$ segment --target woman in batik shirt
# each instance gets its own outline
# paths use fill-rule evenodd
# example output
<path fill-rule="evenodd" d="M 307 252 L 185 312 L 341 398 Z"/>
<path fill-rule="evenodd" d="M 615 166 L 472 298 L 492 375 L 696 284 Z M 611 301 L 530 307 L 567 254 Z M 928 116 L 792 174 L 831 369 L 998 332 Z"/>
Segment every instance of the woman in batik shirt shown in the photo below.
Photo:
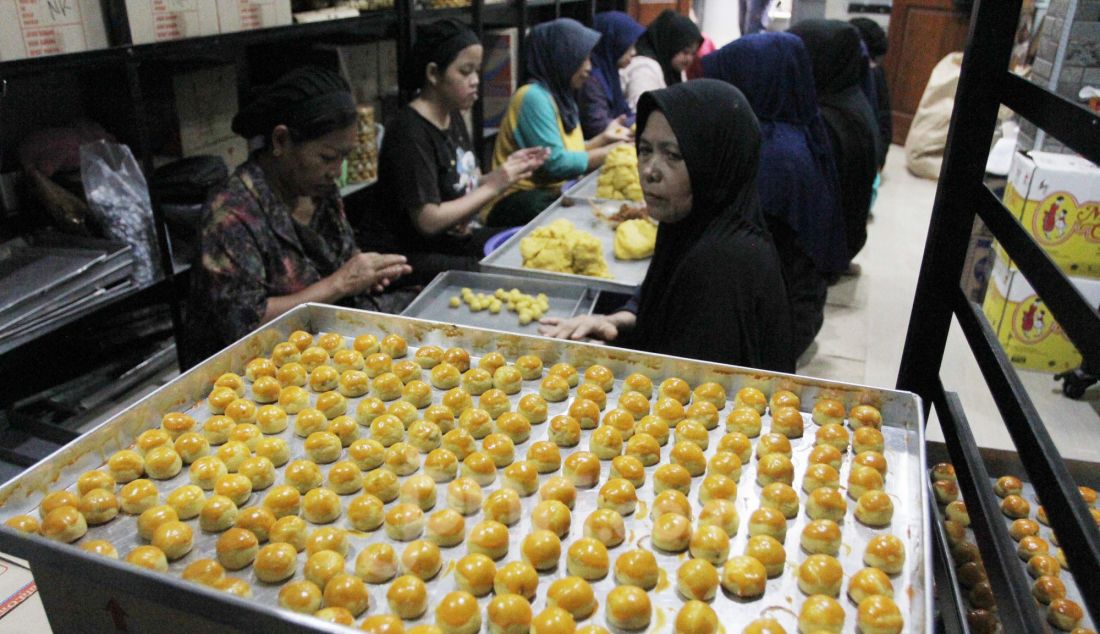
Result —
<path fill-rule="evenodd" d="M 336 74 L 317 68 L 302 68 L 283 76 L 235 116 L 232 130 L 261 146 L 210 199 L 204 219 L 199 260 L 193 269 L 185 345 L 181 353 L 188 366 L 208 356 L 261 325 L 306 302 L 323 302 L 390 312 L 400 310 L 411 297 L 406 293 L 385 293 L 392 281 L 412 271 L 402 255 L 359 252 L 335 182 L 344 160 L 357 144 L 356 109 L 347 84 Z"/>

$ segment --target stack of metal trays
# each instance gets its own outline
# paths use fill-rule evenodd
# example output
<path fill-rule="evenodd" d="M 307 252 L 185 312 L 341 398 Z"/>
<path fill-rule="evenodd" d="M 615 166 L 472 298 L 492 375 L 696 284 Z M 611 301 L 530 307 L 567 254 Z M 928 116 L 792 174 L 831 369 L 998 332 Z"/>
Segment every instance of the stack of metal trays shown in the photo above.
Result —
<path fill-rule="evenodd" d="M 633 294 L 641 285 L 645 278 L 651 259 L 625 261 L 615 258 L 614 251 L 615 231 L 608 222 L 597 215 L 610 216 L 619 210 L 624 201 L 576 200 L 562 196 L 494 251 L 481 260 L 480 264 L 483 271 L 582 284 L 591 288 L 625 294 Z M 524 267 L 519 243 L 536 229 L 560 219 L 567 219 L 578 229 L 589 233 L 600 240 L 611 277 L 603 278 L 567 273 L 562 273 Z"/>
<path fill-rule="evenodd" d="M 87 312 L 128 292 L 133 288 L 131 278 L 133 265 L 130 245 L 111 241 L 52 234 L 39 234 L 29 241 L 17 240 L 0 247 L 0 351 L 10 350 L 76 316 Z"/>
<path fill-rule="evenodd" d="M 460 271 L 448 271 L 438 275 L 403 312 L 401 316 L 529 335 L 538 335 L 538 322 L 520 324 L 516 314 L 506 311 L 494 314 L 487 310 L 473 311 L 463 302 L 456 307 L 451 304 L 452 298 L 461 297 L 462 290 L 469 288 L 473 293 L 493 295 L 499 288 L 507 292 L 515 289 L 527 295 L 546 294 L 550 307 L 545 316 L 564 319 L 592 313 L 600 292 L 578 284 L 518 276 Z"/>
<path fill-rule="evenodd" d="M 807 466 L 817 427 L 809 411 L 822 397 L 839 400 L 847 411 L 858 404 L 875 405 L 882 413 L 885 457 L 889 464 L 885 487 L 896 508 L 889 528 L 873 529 L 852 518 L 854 502 L 848 501 L 837 554 L 846 579 L 863 567 L 864 548 L 872 537 L 890 533 L 902 541 L 905 564 L 892 579 L 894 599 L 904 619 L 904 632 L 925 632 L 933 630 L 929 512 L 925 474 L 924 422 L 919 398 L 909 393 L 586 344 L 519 335 L 313 304 L 296 308 L 239 341 L 0 487 L 0 520 L 7 522 L 20 513 L 38 517 L 40 503 L 48 492 L 74 488 L 80 474 L 100 468 L 115 451 L 131 447 L 142 432 L 158 427 L 165 412 L 188 412 L 200 426 L 210 417 L 209 395 L 215 380 L 224 372 L 242 373 L 250 359 L 268 355 L 298 329 L 314 335 L 313 344 L 354 346 L 354 337 L 399 335 L 407 344 L 407 360 L 424 346 L 463 349 L 474 367 L 489 353 L 499 353 L 511 364 L 522 355 L 536 355 L 547 368 L 558 363 L 570 364 L 583 373 L 596 363 L 607 367 L 613 379 L 606 394 L 608 412 L 623 393 L 627 376 L 641 372 L 656 384 L 674 376 L 695 387 L 707 381 L 719 384 L 726 395 L 704 454 L 710 458 L 727 435 L 724 420 L 734 408 L 732 401 L 743 388 L 756 388 L 766 396 L 784 388 L 800 395 L 806 434 L 791 440 L 796 491 Z M 262 583 L 250 565 L 230 575 L 252 587 L 249 600 L 181 579 L 182 570 L 200 557 L 214 557 L 219 533 L 203 532 L 193 518 L 194 548 L 161 573 L 85 551 L 80 546 L 91 539 L 109 539 L 122 557 L 147 541 L 138 536 L 134 516 L 122 516 L 90 529 L 79 541 L 67 545 L 0 525 L 0 550 L 29 560 L 54 631 L 154 631 L 167 625 L 174 631 L 352 632 L 279 607 L 281 583 Z M 621 544 L 608 546 L 610 563 L 634 548 L 653 552 L 661 573 L 649 595 L 653 610 L 647 632 L 669 632 L 685 599 L 677 593 L 677 573 L 690 557 L 658 550 L 652 545 L 655 469 L 671 461 L 674 439 L 669 440 L 637 489 L 637 505 L 626 511 Z M 792 633 L 807 597 L 798 588 L 798 565 L 809 556 L 799 549 L 799 535 L 809 519 L 803 511 L 786 522 L 786 564 L 757 599 L 739 599 L 719 590 L 710 603 L 722 622 L 738 629 L 761 615 L 775 619 Z M 586 534 L 582 524 L 600 503 L 597 494 L 610 477 L 608 461 L 601 461 L 597 486 L 578 489 L 571 528 L 562 539 L 559 565 L 540 574 L 530 605 L 536 614 L 545 609 L 551 584 L 569 574 L 566 552 Z M 730 532 L 729 556 L 743 554 L 747 545 L 749 517 L 761 504 L 761 488 L 756 482 L 757 461 L 746 456 L 736 492 L 728 494 L 740 517 L 738 530 Z M 427 613 L 406 622 L 406 626 L 432 622 L 443 597 L 457 588 L 455 563 L 469 552 L 466 544 L 442 549 L 441 571 L 427 579 Z M 508 532 L 508 551 L 496 565 L 520 561 L 522 543 L 534 528 L 532 514 L 540 495 L 520 497 L 520 508 Z M 348 530 L 347 571 L 367 547 L 385 543 L 400 552 L 407 548 L 380 530 Z M 605 625 L 609 593 L 616 589 L 614 574 L 590 580 L 599 606 L 584 622 Z M 359 618 L 388 613 L 388 581 L 368 585 L 369 606 Z M 522 460 L 534 443 L 548 440 L 552 421 L 533 424 L 528 438 L 515 440 L 515 460 Z M 296 435 L 294 420 L 289 429 L 273 434 L 288 445 L 291 460 L 305 457 L 305 440 Z M 856 632 L 856 606 L 842 594 L 837 599 L 844 612 L 844 632 Z M 562 461 L 589 449 L 593 431 L 583 431 L 577 445 L 560 447 Z M 540 380 L 532 378 L 507 400 L 514 413 L 520 399 L 539 392 Z M 163 495 L 189 482 L 187 468 L 176 476 L 156 483 Z M 691 483 L 691 517 L 700 516 L 702 474 Z M 435 510 L 448 507 L 448 482 L 439 482 Z M 574 399 L 548 404 L 549 419 L 568 411 Z M 313 526 L 309 529 L 351 528 L 347 513 L 326 526 Z M 480 507 L 464 520 L 468 531 L 486 517 Z M 483 490 L 485 497 L 506 486 L 497 475 Z M 293 580 L 301 581 L 306 552 L 297 555 Z M 257 491 L 241 507 L 259 505 L 266 491 Z M 356 412 L 362 397 L 348 398 L 347 413 Z M 839 478 L 844 483 L 852 458 L 846 456 Z M 492 594 L 476 599 L 484 615 Z M 562 472 L 538 474 L 538 486 Z M 432 389 L 432 401 L 438 403 L 444 390 Z M 350 504 L 357 492 L 341 498 L 341 507 Z M 274 484 L 287 481 L 281 467 Z M 246 382 L 243 394 L 254 394 Z"/>

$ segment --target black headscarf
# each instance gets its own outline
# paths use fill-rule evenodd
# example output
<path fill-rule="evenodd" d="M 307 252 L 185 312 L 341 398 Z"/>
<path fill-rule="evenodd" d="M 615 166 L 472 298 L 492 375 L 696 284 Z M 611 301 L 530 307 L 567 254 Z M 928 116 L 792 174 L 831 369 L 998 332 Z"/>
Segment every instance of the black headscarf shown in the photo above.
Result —
<path fill-rule="evenodd" d="M 654 255 L 641 290 L 636 327 L 626 342 L 634 347 L 660 353 L 788 372 L 795 370 L 790 343 L 790 316 L 778 256 L 765 226 L 755 185 L 760 149 L 760 128 L 748 102 L 736 88 L 718 80 L 700 79 L 644 94 L 638 104 L 638 137 L 642 137 L 650 116 L 657 109 L 665 115 L 676 137 L 691 180 L 692 208 L 687 217 L 674 224 L 663 223 L 659 228 Z"/>
<path fill-rule="evenodd" d="M 423 87 L 426 77 L 425 72 L 428 65 L 434 62 L 441 73 L 452 63 L 461 51 L 480 42 L 476 34 L 469 26 L 455 19 L 448 18 L 421 25 L 416 30 L 416 41 L 412 50 L 413 72 L 405 74 L 405 85 L 412 91 Z"/>
<path fill-rule="evenodd" d="M 690 18 L 681 15 L 670 9 L 666 9 L 649 25 L 646 31 L 639 39 L 636 45 L 637 54 L 654 59 L 659 63 L 663 71 L 666 85 L 671 86 L 682 81 L 681 72 L 672 68 L 671 63 L 673 57 L 682 50 L 694 44 L 699 44 L 704 40 L 698 27 Z"/>
<path fill-rule="evenodd" d="M 355 121 L 356 113 L 354 98 L 346 81 L 339 75 L 326 69 L 315 67 L 301 67 L 285 74 L 273 84 L 261 90 L 257 96 L 237 113 L 231 125 L 234 132 L 246 138 L 269 135 L 277 125 L 286 125 L 298 140 L 310 140 L 347 126 Z"/>
<path fill-rule="evenodd" d="M 576 92 L 571 85 L 571 79 L 591 53 L 600 39 L 600 33 L 570 18 L 561 18 L 539 24 L 532 28 L 528 36 L 526 64 L 529 77 L 552 94 L 566 133 L 570 133 L 579 123 L 579 109 L 576 99 Z"/>
<path fill-rule="evenodd" d="M 870 208 L 873 184 L 877 173 L 881 149 L 877 119 L 861 87 L 870 69 L 863 56 L 860 36 L 855 27 L 842 21 L 813 19 L 800 22 L 789 30 L 802 39 L 811 57 L 819 102 L 833 148 L 840 184 L 841 202 L 845 212 L 846 238 L 850 258 L 854 257 L 867 241 L 866 222 Z"/>
<path fill-rule="evenodd" d="M 876 58 L 885 55 L 888 50 L 888 41 L 886 33 L 878 23 L 868 18 L 862 17 L 857 17 L 849 21 L 859 32 L 861 37 L 865 44 L 871 57 Z"/>

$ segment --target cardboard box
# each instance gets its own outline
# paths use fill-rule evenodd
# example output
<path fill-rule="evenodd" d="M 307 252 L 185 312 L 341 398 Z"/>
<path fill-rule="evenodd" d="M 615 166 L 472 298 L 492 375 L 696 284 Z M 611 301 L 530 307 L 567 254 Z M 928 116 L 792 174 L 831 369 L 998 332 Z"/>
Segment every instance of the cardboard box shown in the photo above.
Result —
<path fill-rule="evenodd" d="M 125 0 L 133 44 L 141 44 L 218 34 L 220 31 L 217 0 Z"/>
<path fill-rule="evenodd" d="M 960 284 L 964 293 L 970 301 L 981 302 L 986 295 L 990 280 L 991 271 L 996 255 L 993 246 L 993 238 L 984 236 L 972 236 L 963 268 Z"/>
<path fill-rule="evenodd" d="M 1081 157 L 1041 152 L 1032 152 L 1028 154 L 1018 153 L 1014 156 L 1004 196 L 1003 202 L 1035 240 L 1068 275 L 1100 279 L 1100 168 Z M 1002 249 L 998 247 L 1001 257 L 1008 257 Z"/>
<path fill-rule="evenodd" d="M 64 2 L 53 0 L 0 0 L 0 61 L 4 61 L 105 48 L 109 45 L 100 0 L 71 0 Z"/>
<path fill-rule="evenodd" d="M 397 95 L 399 90 L 396 40 L 385 40 L 378 43 L 378 55 L 379 65 L 378 69 L 379 87 L 379 96 Z"/>
<path fill-rule="evenodd" d="M 179 125 L 180 145 L 183 156 L 193 156 L 199 149 L 222 143 L 238 137 L 231 129 L 232 120 L 238 110 L 238 91 L 236 69 L 232 64 L 175 75 L 173 79 L 173 88 Z"/>
<path fill-rule="evenodd" d="M 983 311 L 995 331 L 1004 350 L 1015 366 L 1053 373 L 1079 367 L 1083 358 L 1054 319 L 1050 311 L 1019 270 L 1015 269 L 1005 258 L 997 257 L 983 306 Z M 1100 281 L 1081 278 L 1069 278 L 1092 305 L 1100 307 Z"/>
<path fill-rule="evenodd" d="M 248 144 L 242 137 L 235 137 L 205 146 L 196 148 L 184 155 L 189 156 L 209 155 L 222 157 L 231 173 L 248 158 Z"/>
<path fill-rule="evenodd" d="M 283 26 L 292 24 L 293 20 L 290 0 L 216 0 L 217 4 L 220 30 L 222 34 L 254 29 Z"/>
<path fill-rule="evenodd" d="M 485 57 L 483 67 L 483 109 L 484 125 L 488 128 L 498 128 L 508 107 L 512 95 L 515 91 L 518 75 L 517 62 L 518 58 L 517 47 L 518 33 L 515 28 L 485 32 L 484 39 Z"/>
<path fill-rule="evenodd" d="M 318 45 L 319 49 L 331 51 L 337 58 L 341 74 L 351 87 L 356 103 L 363 104 L 372 104 L 380 97 L 379 68 L 379 61 L 380 51 L 377 43 L 369 43 L 356 45 L 338 46 Z"/>

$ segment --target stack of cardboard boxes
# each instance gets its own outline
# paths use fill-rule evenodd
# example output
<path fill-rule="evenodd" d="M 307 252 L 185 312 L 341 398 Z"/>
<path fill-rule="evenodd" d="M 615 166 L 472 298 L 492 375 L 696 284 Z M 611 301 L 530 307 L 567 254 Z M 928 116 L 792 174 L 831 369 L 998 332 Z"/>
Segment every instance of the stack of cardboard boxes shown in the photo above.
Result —
<path fill-rule="evenodd" d="M 1027 231 L 1065 273 L 1090 304 L 1100 308 L 1100 169 L 1080 157 L 1039 152 L 1019 153 L 1014 157 L 1003 202 Z M 997 255 L 983 307 L 985 313 L 1010 360 L 1019 367 L 1050 372 L 1060 372 L 1080 365 L 1083 358 L 1057 323 L 1047 306 L 998 244 L 995 248 Z"/>
<path fill-rule="evenodd" d="M 102 49 L 109 46 L 106 24 L 100 0 L 0 0 L 0 62 L 25 58 Z M 132 44 L 143 44 L 292 24 L 291 0 L 125 0 Z"/>
<path fill-rule="evenodd" d="M 99 0 L 74 0 L 63 2 L 44 0 L 0 0 L 0 62 L 26 58 L 107 48 L 108 40 L 104 18 Z"/>
<path fill-rule="evenodd" d="M 125 0 L 133 44 L 143 44 L 262 28 L 288 25 L 292 23 L 290 0 Z"/>

